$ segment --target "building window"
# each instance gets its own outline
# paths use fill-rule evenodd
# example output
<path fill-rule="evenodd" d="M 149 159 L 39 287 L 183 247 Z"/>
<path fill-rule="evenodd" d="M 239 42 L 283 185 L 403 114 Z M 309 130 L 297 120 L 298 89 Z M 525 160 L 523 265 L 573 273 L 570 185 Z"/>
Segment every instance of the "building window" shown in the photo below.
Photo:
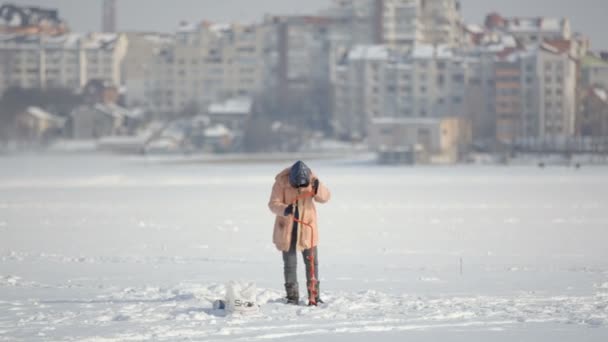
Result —
<path fill-rule="evenodd" d="M 463 84 L 465 82 L 465 78 L 463 74 L 454 74 L 452 77 L 452 81 L 459 84 Z"/>

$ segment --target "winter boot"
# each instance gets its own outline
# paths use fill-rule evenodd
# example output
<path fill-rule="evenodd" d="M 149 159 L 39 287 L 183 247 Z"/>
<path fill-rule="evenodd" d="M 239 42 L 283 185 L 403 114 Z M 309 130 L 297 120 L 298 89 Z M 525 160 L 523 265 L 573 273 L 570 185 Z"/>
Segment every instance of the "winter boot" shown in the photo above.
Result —
<path fill-rule="evenodd" d="M 298 283 L 286 283 L 285 286 L 287 302 L 287 304 L 291 304 L 298 305 L 299 301 L 299 294 Z"/>
<path fill-rule="evenodd" d="M 320 295 L 320 282 L 316 280 L 315 285 L 315 296 L 313 301 L 313 296 L 311 292 L 311 284 L 312 283 L 308 282 L 308 286 L 307 288 L 308 290 L 309 306 L 316 306 L 325 303 L 321 300 Z"/>

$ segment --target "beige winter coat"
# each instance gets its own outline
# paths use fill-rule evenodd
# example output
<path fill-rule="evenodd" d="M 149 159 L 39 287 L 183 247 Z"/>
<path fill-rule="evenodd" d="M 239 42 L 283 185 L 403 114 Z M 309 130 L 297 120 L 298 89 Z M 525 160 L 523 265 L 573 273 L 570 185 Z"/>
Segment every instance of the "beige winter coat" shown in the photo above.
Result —
<path fill-rule="evenodd" d="M 283 251 L 288 251 L 290 247 L 293 227 L 293 215 L 288 216 L 284 216 L 284 211 L 289 204 L 294 204 L 299 196 L 304 197 L 297 201 L 298 205 L 300 218 L 305 224 L 299 224 L 299 233 L 297 245 L 297 250 L 302 251 L 318 245 L 319 238 L 317 222 L 317 214 L 314 202 L 324 203 L 330 200 L 330 192 L 321 182 L 316 196 L 306 196 L 305 193 L 312 194 L 314 190 L 312 187 L 313 181 L 316 177 L 313 172 L 311 175 L 311 182 L 308 188 L 296 189 L 289 184 L 289 179 L 290 167 L 277 174 L 269 203 L 269 208 L 276 216 L 273 235 L 273 241 L 278 250 Z M 311 233 L 312 235 L 312 246 L 311 243 Z"/>

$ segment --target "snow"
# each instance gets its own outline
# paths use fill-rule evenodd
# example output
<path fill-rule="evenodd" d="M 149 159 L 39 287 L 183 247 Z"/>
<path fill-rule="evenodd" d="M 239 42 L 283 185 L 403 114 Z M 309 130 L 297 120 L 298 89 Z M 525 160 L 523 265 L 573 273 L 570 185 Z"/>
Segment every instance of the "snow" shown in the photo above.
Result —
<path fill-rule="evenodd" d="M 59 126 L 63 126 L 64 125 L 66 120 L 63 118 L 52 114 L 38 107 L 33 106 L 26 108 L 26 112 L 36 118 L 40 120 L 42 120 L 50 122 Z"/>
<path fill-rule="evenodd" d="M 231 131 L 223 125 L 219 124 L 206 128 L 204 132 L 205 137 L 215 138 L 219 138 L 229 136 L 231 135 Z"/>
<path fill-rule="evenodd" d="M 453 58 L 453 53 L 448 45 L 442 45 L 434 46 L 430 44 L 417 44 L 414 48 L 412 53 L 412 57 L 416 59 L 428 59 L 436 57 L 437 58 Z"/>
<path fill-rule="evenodd" d="M 479 34 L 484 33 L 484 28 L 478 25 L 474 24 L 468 24 L 465 26 L 467 31 L 472 33 Z"/>
<path fill-rule="evenodd" d="M 608 212 L 606 167 L 565 168 L 470 166 L 438 167 L 381 167 L 364 160 L 308 161 L 312 168 L 334 193 L 331 202 L 318 206 L 321 244 L 319 248 L 321 292 L 327 303 L 318 308 L 282 304 L 282 260 L 270 241 L 274 219 L 266 206 L 274 177 L 287 163 L 157 164 L 145 158 L 105 156 L 2 156 L 0 175 L 0 341 L 220 341 L 224 340 L 367 341 L 374 339 L 386 341 L 605 341 L 608 334 L 608 252 L 606 248 Z M 212 307 L 214 300 L 225 297 L 226 284 L 232 281 L 256 282 L 259 315 L 227 315 Z M 303 279 L 304 271 L 300 260 L 299 277 Z"/>
<path fill-rule="evenodd" d="M 113 33 L 92 33 L 83 38 L 82 44 L 83 48 L 88 49 L 100 49 L 104 48 L 105 49 L 112 48 L 119 38 L 119 34 Z"/>
<path fill-rule="evenodd" d="M 229 99 L 224 102 L 220 103 L 216 103 L 209 105 L 208 110 L 209 114 L 215 114 L 213 115 L 223 114 L 221 115 L 237 114 L 241 115 L 246 114 L 250 114 L 252 110 L 253 102 L 251 98 L 247 97 L 239 97 L 235 98 Z"/>
<path fill-rule="evenodd" d="M 349 60 L 378 60 L 382 61 L 384 60 L 388 60 L 389 56 L 389 51 L 387 47 L 383 45 L 357 45 L 349 52 L 348 57 Z"/>
<path fill-rule="evenodd" d="M 596 96 L 603 101 L 606 102 L 608 101 L 608 94 L 604 89 L 598 88 L 593 88 L 593 91 Z"/>
<path fill-rule="evenodd" d="M 563 20 L 558 18 L 541 17 L 543 18 L 511 18 L 508 23 L 508 29 L 512 32 L 558 32 L 562 30 L 563 26 Z"/>

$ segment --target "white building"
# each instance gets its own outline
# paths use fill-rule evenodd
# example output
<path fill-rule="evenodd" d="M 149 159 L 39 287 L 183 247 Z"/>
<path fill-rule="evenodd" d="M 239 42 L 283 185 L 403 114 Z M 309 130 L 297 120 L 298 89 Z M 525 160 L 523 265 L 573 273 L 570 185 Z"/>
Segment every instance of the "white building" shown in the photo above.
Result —
<path fill-rule="evenodd" d="M 575 132 L 576 106 L 577 64 L 567 50 L 562 50 L 546 43 L 523 50 L 508 51 L 503 54 L 499 54 L 495 65 L 497 133 L 498 142 L 509 143 L 529 139 L 551 139 L 561 137 L 572 137 Z"/>
<path fill-rule="evenodd" d="M 437 46 L 419 44 L 411 53 L 401 53 L 383 45 L 367 46 L 357 46 L 350 51 L 346 60 L 338 67 L 334 81 L 334 124 L 336 132 L 341 136 L 353 138 L 360 138 L 368 135 L 370 122 L 375 119 L 382 118 L 445 117 L 466 116 L 468 82 L 479 60 L 455 56 L 451 48 L 445 45 Z"/>
<path fill-rule="evenodd" d="M 321 128 L 327 124 L 330 113 L 330 76 L 332 72 L 332 66 L 336 56 L 329 40 L 333 19 L 328 17 L 312 16 L 280 16 L 276 17 L 267 17 L 264 24 L 268 29 L 265 49 L 267 53 L 264 57 L 264 68 L 265 72 L 264 87 L 266 91 L 264 105 L 276 115 L 282 115 L 282 120 L 292 122 L 299 121 Z"/>
<path fill-rule="evenodd" d="M 147 88 L 145 83 L 150 80 L 148 74 L 154 66 L 156 56 L 164 49 L 172 44 L 173 40 L 173 36 L 167 34 L 147 33 L 126 33 L 129 43 L 129 45 L 127 53 L 123 61 L 124 79 L 124 85 L 126 89 L 126 104 L 129 106 L 142 106 L 147 102 L 146 92 Z"/>
<path fill-rule="evenodd" d="M 565 18 L 548 18 L 544 17 L 532 18 L 522 18 L 515 17 L 506 19 L 506 25 L 505 29 L 523 44 L 525 45 L 541 43 L 546 40 L 554 40 L 561 39 L 568 40 L 572 38 L 572 33 L 569 19 Z"/>
<path fill-rule="evenodd" d="M 602 58 L 599 56 L 589 55 L 583 58 L 581 65 L 582 73 L 582 84 L 586 87 L 599 87 L 608 90 L 608 56 L 603 56 L 607 58 Z"/>
<path fill-rule="evenodd" d="M 382 37 L 384 42 L 393 48 L 411 49 L 416 43 L 424 41 L 424 35 L 423 0 L 383 0 L 382 9 L 382 24 L 383 32 Z"/>
<path fill-rule="evenodd" d="M 251 116 L 253 107 L 253 101 L 247 97 L 238 97 L 236 98 L 232 98 L 225 101 L 210 104 L 207 109 L 207 114 L 209 117 L 211 125 L 221 125 L 238 134 L 243 134 L 246 125 Z"/>
<path fill-rule="evenodd" d="M 377 45 L 370 46 L 356 46 L 350 51 L 346 60 L 336 70 L 336 77 L 333 84 L 334 88 L 333 110 L 334 114 L 333 123 L 335 133 L 339 136 L 346 138 L 359 139 L 367 136 L 369 123 L 372 118 L 380 116 L 384 111 L 387 87 L 385 87 L 388 63 L 391 53 L 387 46 Z"/>
<path fill-rule="evenodd" d="M 422 14 L 423 42 L 430 44 L 441 44 L 453 47 L 459 47 L 463 42 L 463 21 L 461 13 L 460 1 L 456 0 L 425 0 L 422 4 Z"/>
<path fill-rule="evenodd" d="M 381 43 L 382 39 L 382 30 L 377 13 L 379 5 L 383 2 L 379 0 L 333 0 L 331 7 L 326 10 L 321 12 L 321 14 L 332 19 L 332 28 L 330 33 L 329 41 L 334 40 L 338 38 L 343 39 L 343 43 L 348 47 L 359 44 L 363 44 L 368 45 Z"/>
<path fill-rule="evenodd" d="M 89 80 L 98 79 L 116 85 L 122 85 L 122 63 L 128 47 L 128 39 L 122 34 L 103 34 L 93 33 L 88 35 L 72 34 L 67 34 L 59 36 L 32 36 L 4 35 L 0 36 L 0 63 L 4 73 L 0 80 L 0 92 L 11 86 L 29 88 L 66 87 L 72 89 L 81 89 Z"/>
<path fill-rule="evenodd" d="M 238 25 L 217 25 L 203 23 L 199 25 L 182 24 L 177 33 L 173 42 L 156 53 L 154 60 L 145 71 L 146 76 L 145 105 L 161 113 L 178 113 L 190 107 L 203 108 L 211 102 L 235 96 L 253 96 L 262 85 L 265 29 L 263 25 L 242 26 Z"/>

